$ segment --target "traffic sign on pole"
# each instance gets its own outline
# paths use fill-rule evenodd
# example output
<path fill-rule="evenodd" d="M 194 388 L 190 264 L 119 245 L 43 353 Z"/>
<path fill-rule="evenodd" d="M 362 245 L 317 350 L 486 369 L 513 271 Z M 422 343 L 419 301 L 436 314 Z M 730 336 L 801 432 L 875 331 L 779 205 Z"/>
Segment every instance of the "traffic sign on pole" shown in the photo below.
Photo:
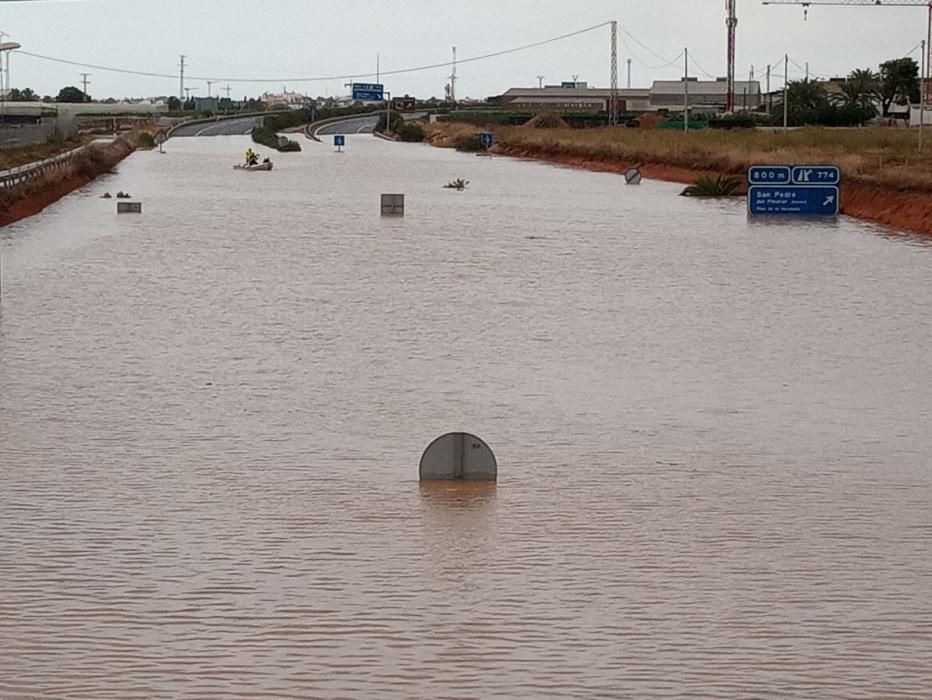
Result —
<path fill-rule="evenodd" d="M 380 102 L 384 100 L 384 84 L 352 83 L 352 99 L 355 101 L 361 101 Z"/>

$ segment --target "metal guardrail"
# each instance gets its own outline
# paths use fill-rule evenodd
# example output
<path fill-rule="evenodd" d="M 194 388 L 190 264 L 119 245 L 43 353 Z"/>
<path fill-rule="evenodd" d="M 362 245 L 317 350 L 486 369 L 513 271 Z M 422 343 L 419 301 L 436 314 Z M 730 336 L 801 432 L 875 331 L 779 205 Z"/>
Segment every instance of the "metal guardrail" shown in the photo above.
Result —
<path fill-rule="evenodd" d="M 13 187 L 37 178 L 51 168 L 60 166 L 72 159 L 89 146 L 80 146 L 52 157 L 29 163 L 6 170 L 0 171 L 0 187 Z"/>

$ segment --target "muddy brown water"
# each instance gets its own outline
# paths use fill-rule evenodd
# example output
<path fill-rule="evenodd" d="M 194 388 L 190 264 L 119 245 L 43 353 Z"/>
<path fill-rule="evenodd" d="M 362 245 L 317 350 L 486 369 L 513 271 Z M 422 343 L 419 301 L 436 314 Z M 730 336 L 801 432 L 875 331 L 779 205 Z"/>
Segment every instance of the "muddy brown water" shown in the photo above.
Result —
<path fill-rule="evenodd" d="M 238 137 L 170 141 L 164 153 L 136 153 L 113 175 L 0 232 L 4 284 L 0 315 L 0 699 L 195 698 L 816 698 L 882 700 L 932 698 L 932 293 L 932 247 L 923 240 L 855 222 L 750 225 L 739 202 L 703 202 L 674 196 L 681 186 L 655 182 L 627 188 L 620 177 L 359 138 L 337 155 L 327 143 L 276 156 L 271 174 L 232 171 L 249 142 Z M 498 485 L 418 485 L 418 456 L 432 439 L 452 429 L 483 436 L 499 457 Z M 142 216 L 118 215 L 103 191 L 127 190 L 144 202 Z M 380 220 L 378 194 L 405 192 L 406 218 Z M 464 193 L 442 189 L 455 177 L 472 181 Z"/>

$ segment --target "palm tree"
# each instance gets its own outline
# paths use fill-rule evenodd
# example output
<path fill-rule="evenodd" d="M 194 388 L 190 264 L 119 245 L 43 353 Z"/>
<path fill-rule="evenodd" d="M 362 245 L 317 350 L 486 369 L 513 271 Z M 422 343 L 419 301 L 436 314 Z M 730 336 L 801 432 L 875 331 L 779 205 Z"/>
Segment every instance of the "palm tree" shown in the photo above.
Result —
<path fill-rule="evenodd" d="M 880 97 L 879 83 L 880 79 L 878 74 L 868 68 L 866 69 L 857 69 L 850 73 L 845 82 L 841 87 L 841 92 L 833 96 L 833 102 L 843 106 L 862 109 L 866 111 L 872 110 L 876 111 L 876 104 Z"/>
<path fill-rule="evenodd" d="M 826 106 L 827 98 L 824 88 L 813 80 L 791 81 L 787 87 L 787 100 L 791 114 L 815 110 Z"/>

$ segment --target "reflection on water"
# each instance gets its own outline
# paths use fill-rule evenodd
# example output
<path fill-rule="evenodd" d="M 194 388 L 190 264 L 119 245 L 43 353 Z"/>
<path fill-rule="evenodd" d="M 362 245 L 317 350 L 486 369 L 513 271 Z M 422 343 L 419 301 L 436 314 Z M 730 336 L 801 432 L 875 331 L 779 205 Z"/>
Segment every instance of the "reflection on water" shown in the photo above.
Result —
<path fill-rule="evenodd" d="M 925 698 L 932 686 L 932 532 L 930 475 L 932 257 L 922 241 L 842 219 L 836 224 L 750 225 L 741 202 L 701 202 L 676 196 L 681 186 L 652 182 L 627 188 L 620 177 L 351 137 L 344 155 L 308 143 L 303 153 L 277 155 L 272 173 L 234 172 L 248 140 L 220 137 L 170 141 L 165 154 L 137 153 L 109 177 L 1 233 L 4 290 L 0 334 L 0 698 L 518 698 Z M 464 425 L 496 445 L 500 483 L 417 484 L 418 458 L 430 439 Z M 100 193 L 122 189 L 141 197 L 144 215 L 120 218 Z M 379 194 L 400 191 L 408 195 L 405 219 L 379 219 Z M 472 181 L 465 193 L 441 188 L 459 177 Z"/>

